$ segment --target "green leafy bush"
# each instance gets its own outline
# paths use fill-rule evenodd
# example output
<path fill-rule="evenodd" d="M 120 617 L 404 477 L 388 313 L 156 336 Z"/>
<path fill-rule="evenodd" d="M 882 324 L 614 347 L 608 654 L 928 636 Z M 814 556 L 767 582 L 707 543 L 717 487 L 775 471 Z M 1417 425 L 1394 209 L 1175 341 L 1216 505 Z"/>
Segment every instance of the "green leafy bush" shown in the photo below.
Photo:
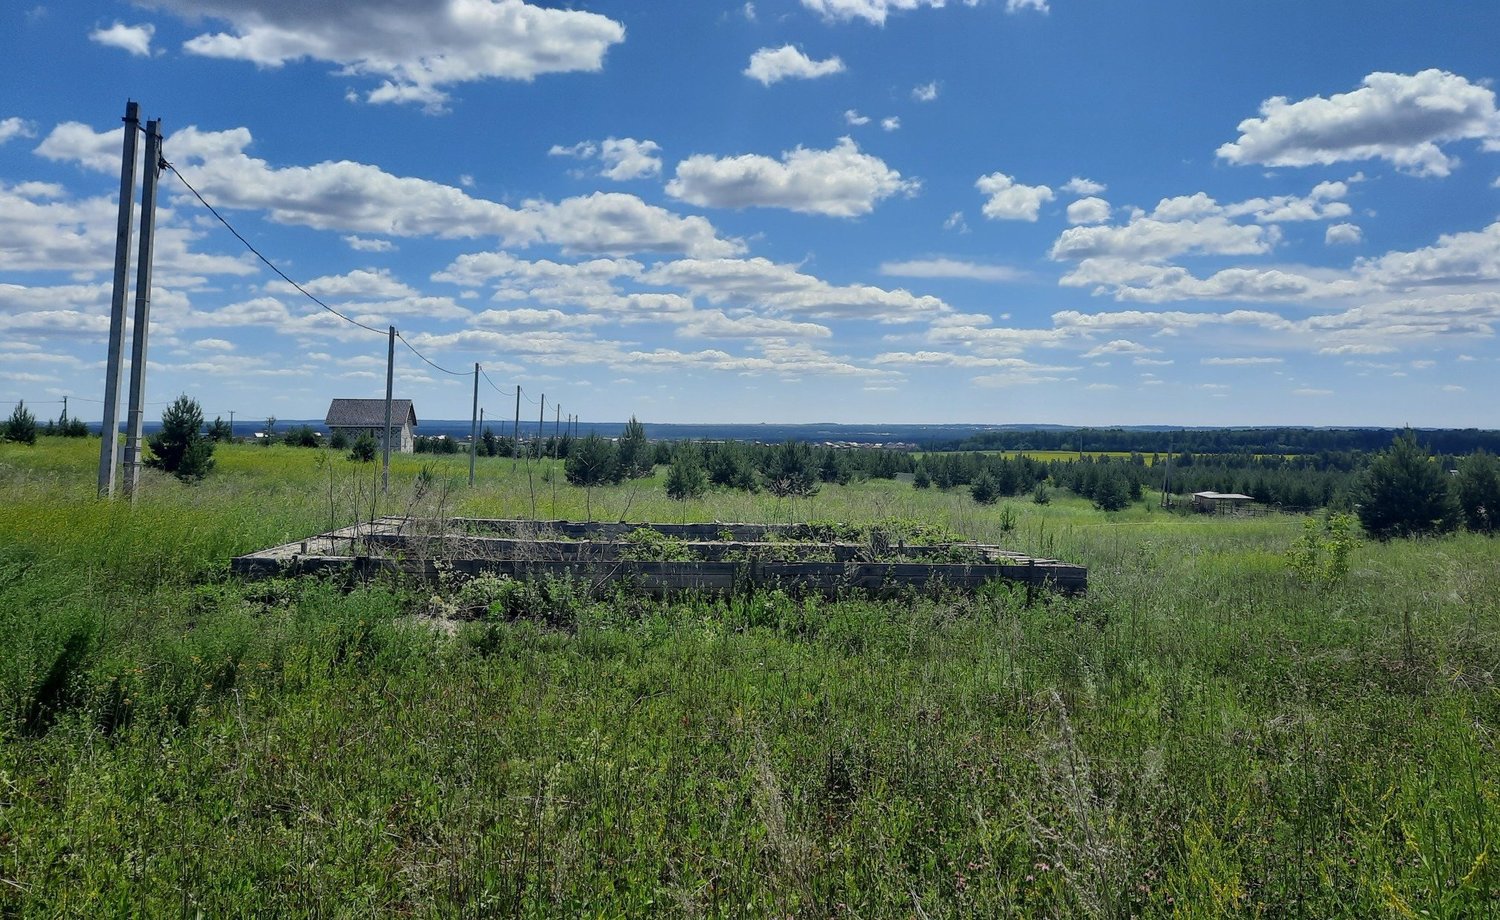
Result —
<path fill-rule="evenodd" d="M 1288 565 L 1305 583 L 1327 587 L 1340 583 L 1347 577 L 1350 565 L 1349 556 L 1358 542 L 1355 532 L 1356 518 L 1350 514 L 1336 513 L 1323 518 L 1310 518 L 1305 521 L 1302 534 L 1285 553 Z"/>

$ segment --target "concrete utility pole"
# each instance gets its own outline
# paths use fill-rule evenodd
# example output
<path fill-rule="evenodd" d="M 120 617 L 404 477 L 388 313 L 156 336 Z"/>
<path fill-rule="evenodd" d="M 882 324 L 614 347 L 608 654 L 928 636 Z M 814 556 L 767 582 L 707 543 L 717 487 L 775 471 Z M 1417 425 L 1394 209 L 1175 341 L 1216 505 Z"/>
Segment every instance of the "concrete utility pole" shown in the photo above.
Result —
<path fill-rule="evenodd" d="M 230 422 L 230 442 L 234 442 L 234 417 L 236 413 L 236 410 L 230 410 L 231 419 Z"/>
<path fill-rule="evenodd" d="M 519 427 L 521 388 L 518 383 L 516 389 L 515 412 L 515 420 L 513 432 L 513 471 L 518 464 L 520 453 L 520 431 Z"/>
<path fill-rule="evenodd" d="M 134 201 L 135 167 L 139 126 L 139 104 L 128 100 L 125 116 L 116 249 L 101 438 L 100 459 L 98 473 L 98 492 L 101 497 L 113 498 L 118 457 L 119 397 L 125 318 L 125 307 Z"/>
<path fill-rule="evenodd" d="M 385 412 L 385 424 L 382 477 L 382 493 L 387 495 L 389 487 L 389 470 L 390 464 L 394 359 L 395 349 L 396 329 L 392 324 L 389 328 L 388 341 L 388 363 L 386 381 Z"/>
<path fill-rule="evenodd" d="M 479 411 L 478 400 L 480 365 L 477 361 L 474 366 L 473 406 L 471 416 L 471 443 L 469 471 L 469 486 L 473 487 L 475 479 L 475 459 L 477 455 L 478 431 L 478 419 Z"/>
<path fill-rule="evenodd" d="M 538 460 L 543 459 L 545 446 L 544 442 L 545 434 L 544 428 L 545 422 L 545 394 L 542 394 L 539 406 L 539 418 L 537 438 L 537 450 Z"/>
<path fill-rule="evenodd" d="M 67 423 L 68 420 L 68 396 L 65 395 L 62 399 L 62 420 Z"/>
<path fill-rule="evenodd" d="M 160 171 L 162 138 L 159 119 L 147 122 L 141 202 L 140 233 L 137 269 L 135 313 L 134 318 L 124 483 L 125 494 L 134 502 L 139 482 L 141 458 L 149 325 L 157 186 Z"/>

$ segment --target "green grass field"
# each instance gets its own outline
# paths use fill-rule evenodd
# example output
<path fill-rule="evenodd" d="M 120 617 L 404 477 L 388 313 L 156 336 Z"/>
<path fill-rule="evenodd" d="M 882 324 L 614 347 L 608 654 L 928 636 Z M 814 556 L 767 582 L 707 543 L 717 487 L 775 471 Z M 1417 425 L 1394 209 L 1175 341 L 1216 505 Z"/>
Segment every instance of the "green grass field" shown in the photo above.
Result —
<path fill-rule="evenodd" d="M 660 477 L 583 493 L 540 468 L 482 459 L 476 489 L 466 486 L 467 458 L 398 457 L 389 499 L 374 501 L 375 470 L 318 450 L 222 446 L 211 478 L 193 487 L 150 473 L 136 508 L 92 496 L 97 442 L 49 440 L 0 451 L 0 916 L 326 916 L 1225 917 L 1480 917 L 1500 915 L 1500 543 L 1476 536 L 1358 546 L 1347 581 L 1332 588 L 1303 585 L 1282 561 L 1301 520 L 1190 518 L 1144 504 L 1108 516 L 1059 491 L 1051 505 L 978 506 L 966 495 L 873 481 L 825 488 L 811 502 L 719 493 L 681 506 L 664 498 Z M 593 599 L 554 584 L 536 617 L 472 621 L 451 635 L 423 615 L 455 587 L 278 580 L 245 585 L 227 575 L 229 557 L 365 517 L 375 511 L 656 521 L 922 518 L 979 539 L 1090 566 L 1091 594 L 1029 605 L 1002 589 L 978 597 L 799 600 L 775 592 L 726 600 Z M 413 492 L 425 459 L 438 488 Z"/>

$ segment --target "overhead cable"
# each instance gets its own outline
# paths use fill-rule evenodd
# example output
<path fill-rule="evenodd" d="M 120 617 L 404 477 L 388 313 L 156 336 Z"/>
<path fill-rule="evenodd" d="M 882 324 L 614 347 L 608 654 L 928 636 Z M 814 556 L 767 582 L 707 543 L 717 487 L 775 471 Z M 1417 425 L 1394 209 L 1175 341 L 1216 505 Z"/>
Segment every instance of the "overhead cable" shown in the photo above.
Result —
<path fill-rule="evenodd" d="M 290 285 L 324 310 L 351 324 L 380 335 L 387 335 L 389 331 L 368 325 L 332 307 L 308 291 L 279 268 L 257 249 L 215 208 L 196 190 L 173 164 L 164 159 L 160 161 L 163 167 L 171 170 L 200 203 L 222 223 L 243 245 L 263 263 Z"/>
<path fill-rule="evenodd" d="M 438 365 L 419 351 L 398 331 L 395 336 L 414 354 L 427 364 L 435 369 L 447 374 L 455 376 L 465 377 L 469 376 L 471 372 L 467 371 L 455 371 Z"/>

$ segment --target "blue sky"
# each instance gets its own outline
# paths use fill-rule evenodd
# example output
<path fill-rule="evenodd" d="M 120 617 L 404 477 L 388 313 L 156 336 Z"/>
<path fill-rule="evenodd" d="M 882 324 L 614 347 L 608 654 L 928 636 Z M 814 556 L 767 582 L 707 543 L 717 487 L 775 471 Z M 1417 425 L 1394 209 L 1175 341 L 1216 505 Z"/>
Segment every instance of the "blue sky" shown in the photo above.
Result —
<path fill-rule="evenodd" d="M 1060 0 L 603 0 L 569 3 L 510 0 L 83 0 L 0 9 L 8 47 L 0 73 L 0 408 L 24 398 L 45 418 L 67 394 L 76 413 L 97 420 L 102 396 L 123 109 L 128 96 L 164 125 L 166 159 L 275 264 L 327 303 L 378 329 L 390 324 L 437 365 L 459 371 L 485 366 L 481 400 L 492 417 L 511 413 L 510 386 L 591 420 L 1133 424 L 1500 426 L 1493 385 L 1500 360 L 1500 120 L 1495 99 L 1500 3 L 1359 3 Z M 330 397 L 382 395 L 385 339 L 333 318 L 262 266 L 167 173 L 162 176 L 147 400 L 194 395 L 210 415 L 321 417 Z M 429 418 L 468 417 L 472 379 L 444 374 L 399 347 L 396 389 Z"/>

